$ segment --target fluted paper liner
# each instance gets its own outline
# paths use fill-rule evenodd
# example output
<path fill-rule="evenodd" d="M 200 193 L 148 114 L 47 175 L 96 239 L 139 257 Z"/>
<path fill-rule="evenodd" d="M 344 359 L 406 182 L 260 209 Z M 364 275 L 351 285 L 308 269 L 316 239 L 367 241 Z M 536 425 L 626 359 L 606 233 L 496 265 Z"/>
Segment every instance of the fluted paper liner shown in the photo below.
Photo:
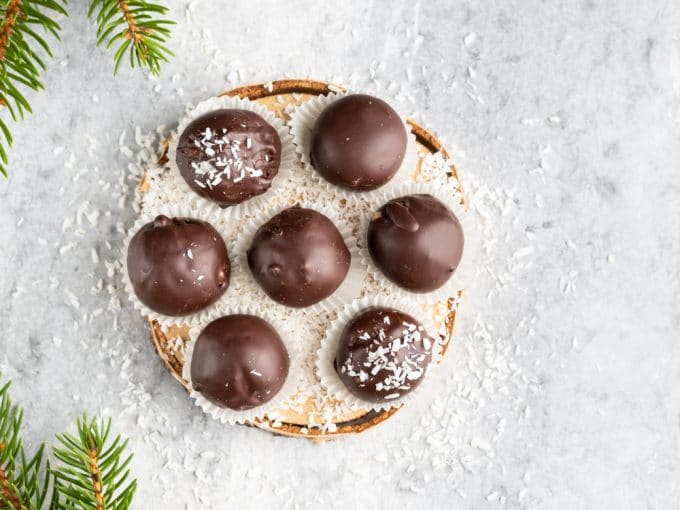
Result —
<path fill-rule="evenodd" d="M 412 182 L 391 186 L 373 196 L 369 202 L 371 211 L 362 219 L 358 241 L 362 263 L 377 282 L 391 291 L 391 294 L 398 298 L 411 300 L 415 302 L 431 304 L 449 299 L 471 281 L 473 275 L 472 254 L 477 251 L 479 242 L 477 231 L 471 221 L 471 216 L 465 206 L 461 204 L 461 195 L 453 194 L 453 190 L 444 191 L 439 187 L 426 183 Z M 399 286 L 382 273 L 373 260 L 368 249 L 367 237 L 369 224 L 375 212 L 391 200 L 413 194 L 429 194 L 441 202 L 450 209 L 460 222 L 464 237 L 464 245 L 462 257 L 457 268 L 447 281 L 440 288 L 425 293 L 413 292 Z"/>
<path fill-rule="evenodd" d="M 123 246 L 122 266 L 124 286 L 126 292 L 135 309 L 143 316 L 156 321 L 162 326 L 166 327 L 185 324 L 190 326 L 214 319 L 219 313 L 221 303 L 238 295 L 234 282 L 234 256 L 229 250 L 229 242 L 220 231 L 220 227 L 203 211 L 196 207 L 182 206 L 165 206 L 151 210 L 145 211 L 128 231 Z M 227 247 L 230 263 L 230 281 L 229 286 L 222 296 L 214 303 L 205 308 L 194 313 L 180 316 L 173 316 L 162 314 L 153 310 L 146 305 L 137 297 L 128 273 L 127 260 L 127 254 L 130 243 L 135 234 L 146 224 L 153 221 L 158 215 L 164 215 L 170 218 L 183 217 L 192 218 L 210 223 L 220 234 Z"/>
<path fill-rule="evenodd" d="M 303 200 L 281 206 L 270 206 L 245 223 L 239 232 L 233 250 L 236 269 L 242 278 L 242 285 L 250 285 L 256 287 L 256 292 L 262 296 L 262 301 L 266 301 L 276 307 L 282 307 L 288 310 L 299 310 L 303 313 L 327 311 L 331 312 L 339 309 L 356 298 L 360 296 L 366 274 L 366 270 L 362 263 L 357 242 L 349 225 L 340 219 L 338 213 L 329 207 L 321 207 Z M 270 298 L 255 280 L 248 265 L 247 252 L 258 229 L 276 215 L 287 208 L 297 204 L 303 208 L 312 209 L 324 215 L 331 220 L 340 233 L 351 255 L 350 266 L 344 280 L 336 290 L 330 296 L 315 304 L 305 307 L 290 307 L 277 302 Z"/>
<path fill-rule="evenodd" d="M 317 354 L 316 369 L 317 375 L 321 383 L 334 398 L 344 401 L 355 410 L 367 409 L 380 410 L 386 410 L 399 407 L 411 401 L 424 391 L 428 384 L 430 372 L 439 364 L 442 356 L 443 345 L 442 340 L 432 322 L 429 312 L 418 305 L 407 300 L 397 298 L 378 296 L 371 296 L 355 300 L 340 311 L 337 318 L 329 324 Z M 422 380 L 418 386 L 410 392 L 400 397 L 381 403 L 366 401 L 357 397 L 348 390 L 335 370 L 334 362 L 340 337 L 346 324 L 362 311 L 371 307 L 384 307 L 394 309 L 410 315 L 422 325 L 427 335 L 432 341 L 432 357 L 422 376 Z"/>
<path fill-rule="evenodd" d="M 246 98 L 222 96 L 211 98 L 198 104 L 190 113 L 183 118 L 172 137 L 168 152 L 168 178 L 172 188 L 182 195 L 181 200 L 185 200 L 190 203 L 200 203 L 202 207 L 211 217 L 226 220 L 236 219 L 246 215 L 254 214 L 281 195 L 285 193 L 285 184 L 294 176 L 294 167 L 297 163 L 292 137 L 286 124 L 265 106 Z M 272 179 L 270 188 L 265 192 L 249 199 L 239 204 L 223 208 L 214 202 L 197 194 L 186 182 L 182 176 L 176 164 L 176 152 L 179 138 L 189 123 L 204 114 L 220 109 L 235 109 L 248 110 L 258 114 L 277 131 L 281 144 L 281 160 L 277 175 Z"/>
<path fill-rule="evenodd" d="M 418 163 L 418 146 L 409 126 L 403 118 L 402 119 L 407 136 L 407 148 L 402 163 L 392 179 L 376 190 L 366 191 L 355 191 L 346 189 L 333 184 L 326 180 L 313 166 L 310 160 L 311 140 L 311 133 L 317 119 L 324 109 L 337 100 L 357 92 L 337 92 L 326 95 L 318 96 L 303 103 L 294 109 L 290 117 L 289 123 L 295 149 L 302 162 L 305 172 L 312 180 L 340 197 L 345 198 L 358 195 L 367 198 L 380 189 L 391 184 L 410 181 Z"/>
<path fill-rule="evenodd" d="M 333 367 L 338 338 L 348 320 L 365 307 L 385 306 L 403 311 L 418 319 L 438 346 L 434 348 L 428 373 L 440 359 L 443 341 L 431 323 L 436 313 L 415 302 L 425 297 L 401 290 L 373 267 L 370 258 L 352 252 L 352 264 L 365 265 L 377 280 L 377 285 L 370 284 L 371 297 L 352 300 L 368 290 L 365 285 L 366 269 L 361 269 L 359 276 L 360 285 L 347 300 L 336 300 L 332 306 L 331 318 L 340 315 L 334 322 L 326 324 L 325 337 L 319 349 L 303 343 L 299 333 L 322 307 L 315 306 L 298 309 L 281 305 L 270 299 L 253 279 L 247 266 L 246 252 L 251 240 L 244 240 L 245 225 L 253 223 L 254 231 L 278 212 L 295 203 L 317 210 L 330 218 L 342 232 L 348 231 L 354 240 L 357 252 L 364 246 L 366 227 L 373 211 L 386 201 L 399 195 L 387 195 L 396 187 L 414 183 L 419 160 L 419 147 L 409 125 L 405 123 L 409 141 L 404 161 L 393 179 L 377 190 L 355 192 L 330 184 L 311 167 L 309 160 L 309 138 L 316 119 L 325 106 L 345 95 L 334 92 L 306 101 L 296 108 L 284 131 L 277 126 L 283 123 L 272 111 L 256 101 L 234 97 L 213 98 L 202 103 L 181 122 L 169 148 L 169 161 L 158 175 L 164 185 L 145 190 L 146 197 L 157 192 L 159 196 L 145 205 L 144 215 L 133 228 L 124 246 L 123 260 L 126 289 L 137 309 L 163 326 L 188 322 L 191 327 L 183 375 L 188 381 L 194 342 L 203 327 L 216 318 L 229 313 L 253 313 L 270 322 L 280 334 L 288 350 L 291 359 L 288 383 L 296 372 L 302 374 L 304 360 L 310 350 L 317 355 L 314 371 L 320 377 L 323 368 L 331 371 L 320 379 L 333 399 L 345 400 L 357 410 L 394 408 L 428 390 L 432 377 L 426 373 L 419 387 L 404 398 L 379 405 L 360 400 L 346 390 Z M 223 235 L 228 247 L 231 265 L 230 287 L 222 297 L 199 317 L 166 317 L 155 313 L 139 303 L 129 285 L 126 265 L 128 240 L 145 222 L 152 221 L 156 214 L 192 217 L 208 221 L 220 232 L 229 231 L 232 242 Z M 223 209 L 213 202 L 196 194 L 181 177 L 175 163 L 176 140 L 186 125 L 199 115 L 220 108 L 242 108 L 256 112 L 277 129 L 282 143 L 282 159 L 279 171 L 268 191 L 238 206 Z M 277 411 L 287 407 L 284 394 L 293 395 L 295 390 L 288 392 L 285 385 L 279 393 L 282 402 L 277 407 L 271 402 L 256 408 L 248 415 L 240 413 L 232 422 L 255 421 L 269 412 L 268 420 L 277 420 Z M 294 200 L 301 190 L 309 190 L 312 197 L 317 190 L 330 191 L 333 210 L 308 205 L 305 200 Z M 468 228 L 457 208 L 452 208 L 464 228 L 466 244 L 461 264 L 471 262 L 471 236 L 476 233 Z M 345 198 L 358 208 L 347 217 L 336 203 Z M 159 201 L 183 204 L 182 212 L 166 212 Z M 222 420 L 222 408 L 202 410 Z M 328 362 L 322 368 L 321 357 L 324 346 L 328 349 Z M 340 228 L 347 223 L 337 221 L 338 216 L 346 219 L 353 230 Z M 441 200 L 440 192 L 431 188 L 425 191 Z M 292 135 L 306 136 L 305 147 Z M 445 203 L 454 200 L 459 206 L 459 197 L 452 194 Z M 379 293 L 394 291 L 394 296 L 382 298 Z M 286 165 L 287 147 L 291 149 L 290 164 Z M 460 267 L 456 272 L 463 282 L 463 273 Z M 255 310 L 265 307 L 267 315 Z M 299 353 L 299 362 L 294 361 L 295 353 Z M 390 98 L 387 90 L 383 96 Z"/>
<path fill-rule="evenodd" d="M 231 308 L 221 316 L 240 314 L 254 315 L 268 322 L 277 332 L 281 338 L 288 353 L 289 359 L 289 370 L 287 378 L 279 392 L 269 401 L 259 406 L 246 410 L 235 410 L 214 404 L 193 388 L 191 377 L 191 364 L 194 348 L 199 335 L 211 321 L 204 322 L 191 328 L 189 333 L 190 339 L 186 348 L 182 376 L 188 383 L 188 389 L 195 404 L 207 414 L 223 423 L 240 424 L 266 418 L 276 420 L 278 416 L 278 411 L 285 407 L 286 400 L 297 392 L 302 376 L 302 358 L 297 344 L 292 339 L 291 333 L 283 321 L 277 320 L 273 314 L 268 313 L 258 306 L 250 306 L 244 305 Z"/>

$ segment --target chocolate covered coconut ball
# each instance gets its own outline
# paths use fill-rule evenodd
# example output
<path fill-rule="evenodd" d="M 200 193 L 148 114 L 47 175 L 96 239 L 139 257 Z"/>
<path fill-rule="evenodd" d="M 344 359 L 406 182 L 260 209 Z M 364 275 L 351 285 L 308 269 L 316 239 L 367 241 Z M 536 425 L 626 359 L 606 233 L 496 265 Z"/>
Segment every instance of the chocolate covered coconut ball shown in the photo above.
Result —
<path fill-rule="evenodd" d="M 409 315 L 394 309 L 381 307 L 372 307 L 364 310 L 347 323 L 340 337 L 335 359 L 335 368 L 340 378 L 349 391 L 358 398 L 369 402 L 382 403 L 402 397 L 415 389 L 422 381 L 432 357 L 433 342 L 419 322 Z"/>
<path fill-rule="evenodd" d="M 288 375 L 290 362 L 287 350 L 276 330 L 263 319 L 252 315 L 237 314 L 222 317 L 210 323 L 201 333 L 197 339 L 191 360 L 190 372 L 193 389 L 198 392 L 215 405 L 235 410 L 247 410 L 261 405 L 269 401 L 281 390 Z"/>
<path fill-rule="evenodd" d="M 375 264 L 386 277 L 399 286 L 409 291 L 420 293 L 433 291 L 445 284 L 455 271 L 462 257 L 464 245 L 464 236 L 462 228 L 456 216 L 440 201 L 430 195 L 418 194 L 405 196 L 389 201 L 377 211 L 369 224 L 367 238 L 370 255 Z"/>
<path fill-rule="evenodd" d="M 281 159 L 281 142 L 276 130 L 260 116 L 252 111 L 233 109 L 221 109 L 207 113 L 192 121 L 180 135 L 176 152 L 176 163 L 183 178 L 192 189 L 201 196 L 217 203 L 222 207 L 226 207 L 241 203 L 267 191 L 278 172 Z"/>
<path fill-rule="evenodd" d="M 397 172 L 404 158 L 407 145 L 407 134 L 403 123 L 398 114 L 384 101 L 368 95 L 355 94 L 341 98 L 329 105 L 319 116 L 312 130 L 310 158 L 313 166 L 325 179 L 334 184 L 351 190 L 362 191 L 373 190 L 387 183 Z"/>
<path fill-rule="evenodd" d="M 132 238 L 127 251 L 127 269 L 136 296 L 149 308 L 159 313 L 171 316 L 182 316 L 198 311 L 212 304 L 222 296 L 229 286 L 230 264 L 225 243 L 218 232 L 209 223 L 191 218 L 171 218 L 161 215 L 142 227 Z"/>
<path fill-rule="evenodd" d="M 299 206 L 295 206 L 282 211 L 258 229 L 247 252 L 248 264 L 255 280 L 271 298 L 282 304 L 293 307 L 304 307 L 312 305 L 328 297 L 341 285 L 349 270 L 351 256 L 341 234 L 331 220 L 319 212 Z"/>

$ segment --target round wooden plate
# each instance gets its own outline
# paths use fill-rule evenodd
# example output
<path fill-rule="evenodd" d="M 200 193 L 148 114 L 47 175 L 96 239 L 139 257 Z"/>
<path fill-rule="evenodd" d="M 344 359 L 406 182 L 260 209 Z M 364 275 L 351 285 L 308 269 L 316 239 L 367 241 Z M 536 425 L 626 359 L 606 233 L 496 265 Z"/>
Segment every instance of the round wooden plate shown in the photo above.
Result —
<path fill-rule="evenodd" d="M 321 441 L 345 435 L 356 434 L 375 426 L 397 413 L 398 407 L 385 411 L 365 410 L 334 417 L 333 421 L 335 430 L 322 430 L 316 427 L 309 427 L 308 413 L 282 410 L 280 418 L 274 423 L 268 419 L 257 420 L 247 424 L 280 435 L 304 438 Z M 301 79 L 285 79 L 264 84 L 248 85 L 225 92 L 219 95 L 246 97 L 259 102 L 267 107 L 284 120 L 288 118 L 286 107 L 291 103 L 299 104 L 316 96 L 343 89 L 339 86 L 324 82 Z M 177 339 L 188 340 L 188 327 L 179 325 L 164 329 L 155 321 L 149 320 L 151 339 L 160 358 L 173 377 L 186 388 L 188 382 L 182 378 L 183 356 L 181 350 L 176 349 Z M 448 154 L 437 138 L 425 128 L 408 118 L 408 124 L 422 151 L 432 153 L 440 152 L 448 159 Z M 444 351 L 452 338 L 456 315 L 455 303 L 463 296 L 460 290 L 457 296 L 452 296 L 446 304 Z M 458 172 L 452 163 L 447 173 L 449 177 L 458 181 Z M 148 189 L 149 185 L 143 178 L 139 188 L 144 192 Z M 159 165 L 168 160 L 165 153 L 159 157 Z M 419 169 L 414 169 L 416 176 Z"/>

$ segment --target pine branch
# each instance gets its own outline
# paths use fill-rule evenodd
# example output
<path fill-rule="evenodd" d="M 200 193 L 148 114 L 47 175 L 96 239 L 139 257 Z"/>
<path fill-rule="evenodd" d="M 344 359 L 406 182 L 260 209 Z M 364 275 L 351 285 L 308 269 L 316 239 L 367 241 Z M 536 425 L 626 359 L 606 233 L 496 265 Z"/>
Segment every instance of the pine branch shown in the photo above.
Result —
<path fill-rule="evenodd" d="M 114 73 L 115 75 L 127 52 L 131 66 L 147 67 L 154 75 L 159 73 L 162 62 L 167 62 L 169 57 L 174 55 L 166 46 L 171 33 L 169 27 L 175 22 L 167 19 L 157 18 L 168 13 L 168 8 L 162 5 L 140 0 L 92 0 L 88 13 L 90 17 L 97 11 L 95 21 L 98 27 L 97 32 L 97 45 L 105 44 L 109 48 L 120 42 L 114 56 Z"/>
<path fill-rule="evenodd" d="M 53 454 L 64 464 L 51 471 L 55 477 L 55 495 L 53 499 L 52 508 L 111 510 L 123 510 L 129 508 L 137 486 L 137 480 L 127 481 L 130 473 L 128 467 L 133 455 L 124 455 L 129 440 L 123 440 L 120 435 L 108 442 L 112 420 L 90 420 L 84 415 L 77 423 L 77 436 L 67 434 L 57 435 L 57 439 L 60 444 L 60 448 L 53 448 Z"/>
<path fill-rule="evenodd" d="M 44 445 L 40 446 L 33 457 L 27 458 L 23 448 L 20 432 L 23 416 L 23 409 L 12 404 L 9 394 L 10 383 L 6 383 L 0 390 L 0 509 L 25 510 L 38 510 L 42 508 L 49 488 L 49 479 L 47 475 L 50 465 L 43 466 L 44 456 Z"/>
<path fill-rule="evenodd" d="M 36 91 L 44 88 L 39 75 L 45 68 L 45 64 L 38 53 L 38 47 L 51 57 L 52 53 L 43 35 L 36 32 L 36 26 L 59 40 L 60 25 L 51 18 L 55 15 L 65 15 L 65 0 L 0 0 L 0 106 L 6 106 L 13 120 L 22 119 L 26 112 L 30 113 L 31 109 L 22 89 L 28 88 Z M 6 166 L 8 162 L 6 145 L 11 146 L 13 141 L 10 131 L 5 121 L 0 117 L 0 173 L 7 177 Z"/>

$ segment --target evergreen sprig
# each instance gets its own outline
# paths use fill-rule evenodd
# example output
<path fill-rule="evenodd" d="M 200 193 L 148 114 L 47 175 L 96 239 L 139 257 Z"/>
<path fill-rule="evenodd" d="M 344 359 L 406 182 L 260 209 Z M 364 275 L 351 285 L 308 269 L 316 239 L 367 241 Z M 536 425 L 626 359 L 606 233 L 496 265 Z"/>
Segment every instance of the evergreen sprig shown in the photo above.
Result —
<path fill-rule="evenodd" d="M 28 458 L 24 450 L 20 433 L 23 419 L 23 409 L 13 404 L 9 395 L 9 381 L 0 390 L 0 509 L 25 510 L 40 510 L 45 502 L 49 487 L 49 465 L 44 465 L 44 445 L 40 445 L 35 454 Z"/>
<path fill-rule="evenodd" d="M 64 464 L 53 471 L 55 478 L 55 496 L 52 508 L 69 508 L 105 510 L 123 510 L 129 508 L 137 486 L 136 479 L 128 482 L 130 472 L 128 467 L 133 455 L 125 455 L 125 449 L 129 441 L 118 436 L 109 443 L 111 420 L 90 420 L 84 415 L 77 423 L 77 435 L 66 434 L 56 435 L 61 446 L 53 448 L 53 454 Z"/>
<path fill-rule="evenodd" d="M 6 383 L 0 390 L 0 510 L 42 510 L 48 502 L 50 510 L 64 509 L 99 510 L 125 510 L 130 507 L 137 485 L 136 479 L 130 480 L 129 465 L 133 455 L 126 453 L 128 440 L 118 436 L 110 440 L 111 420 L 79 418 L 77 422 L 77 435 L 61 434 L 56 436 L 59 445 L 51 449 L 58 462 L 52 468 L 46 458 L 44 445 L 40 445 L 33 456 L 27 457 L 22 444 L 21 429 L 24 414 L 22 408 L 12 403 L 9 393 L 10 383 Z"/>
<path fill-rule="evenodd" d="M 115 75 L 127 52 L 131 66 L 147 67 L 153 74 L 158 74 L 162 62 L 167 62 L 169 56 L 173 55 L 166 45 L 170 35 L 169 25 L 174 25 L 174 21 L 157 17 L 166 15 L 169 10 L 165 6 L 143 0 L 93 0 L 90 6 L 88 15 L 92 16 L 96 12 L 95 20 L 98 27 L 97 32 L 97 45 L 105 44 L 109 48 L 119 43 L 114 56 L 115 65 L 114 70 Z"/>
<path fill-rule="evenodd" d="M 60 41 L 61 26 L 53 19 L 59 15 L 66 15 L 67 0 L 0 0 L 0 107 L 6 107 L 14 121 L 22 119 L 27 112 L 31 114 L 31 108 L 24 91 L 28 89 L 36 91 L 44 88 L 39 75 L 46 67 L 41 52 L 53 57 L 47 39 L 51 36 Z M 94 17 L 97 27 L 97 45 L 105 44 L 109 48 L 119 43 L 114 54 L 114 75 L 128 53 L 131 67 L 146 67 L 154 74 L 158 74 L 161 64 L 174 54 L 166 47 L 170 36 L 170 27 L 175 22 L 164 18 L 169 9 L 161 4 L 138 0 L 91 0 L 87 16 Z M 12 146 L 13 139 L 5 119 L 0 116 L 0 174 L 6 177 L 8 160 L 7 148 Z"/>
<path fill-rule="evenodd" d="M 48 55 L 53 56 L 44 37 L 35 29 L 39 28 L 59 40 L 60 25 L 51 18 L 55 15 L 65 14 L 65 0 L 1 0 L 0 5 L 0 105 L 7 107 L 13 120 L 22 119 L 26 112 L 31 112 L 30 106 L 22 90 L 23 86 L 36 91 L 44 88 L 40 78 L 40 72 L 45 69 L 45 63 L 38 54 L 36 44 Z M 0 173 L 7 177 L 6 168 L 8 159 L 4 141 L 10 147 L 13 140 L 9 129 L 4 120 L 0 117 L 0 130 L 3 134 L 0 138 Z"/>

